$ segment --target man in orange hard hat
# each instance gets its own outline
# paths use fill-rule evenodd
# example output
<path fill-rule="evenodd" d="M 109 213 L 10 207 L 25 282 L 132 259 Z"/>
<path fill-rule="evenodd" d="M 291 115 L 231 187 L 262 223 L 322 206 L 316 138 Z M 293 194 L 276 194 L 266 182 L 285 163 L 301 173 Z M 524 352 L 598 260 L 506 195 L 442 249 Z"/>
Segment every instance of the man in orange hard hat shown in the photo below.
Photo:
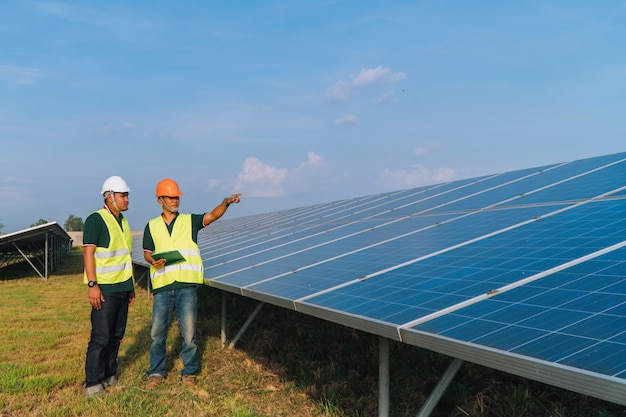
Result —
<path fill-rule="evenodd" d="M 101 194 L 104 200 L 104 207 L 88 216 L 84 224 L 83 239 L 84 265 L 84 282 L 88 287 L 88 298 L 91 305 L 91 335 L 87 350 L 85 366 L 85 392 L 87 396 L 104 393 L 106 387 L 113 387 L 117 385 L 117 360 L 120 343 L 125 333 L 128 311 L 135 298 L 131 252 L 132 240 L 130 226 L 122 213 L 128 209 L 130 188 L 120 176 L 113 176 L 106 179 L 103 184 Z"/>
<path fill-rule="evenodd" d="M 240 194 L 233 194 L 225 199 L 209 213 L 199 214 L 179 214 L 178 210 L 182 193 L 174 180 L 167 178 L 159 182 L 156 187 L 156 196 L 163 212 L 147 224 L 144 231 L 143 240 L 144 258 L 151 265 L 150 270 L 151 283 L 154 296 L 153 301 L 151 334 L 152 342 L 150 350 L 150 368 L 147 372 L 149 389 L 157 387 L 166 375 L 166 341 L 173 313 L 176 312 L 183 341 L 181 355 L 183 366 L 181 373 L 183 383 L 190 388 L 195 387 L 195 377 L 199 367 L 196 339 L 197 311 L 197 287 L 204 283 L 203 263 L 197 241 L 198 231 L 220 218 L 226 211 L 230 204 L 240 202 Z M 169 262 L 164 258 L 156 259 L 160 253 L 178 251 L 184 259 L 177 262 Z"/>

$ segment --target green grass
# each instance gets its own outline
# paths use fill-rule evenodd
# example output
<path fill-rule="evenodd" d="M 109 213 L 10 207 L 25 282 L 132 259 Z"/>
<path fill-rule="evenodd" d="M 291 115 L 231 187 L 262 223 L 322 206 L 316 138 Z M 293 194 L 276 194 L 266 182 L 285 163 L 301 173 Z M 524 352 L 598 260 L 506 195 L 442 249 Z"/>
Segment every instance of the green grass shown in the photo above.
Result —
<path fill-rule="evenodd" d="M 220 292 L 206 287 L 200 289 L 198 340 L 202 367 L 197 379 L 198 387 L 193 392 L 184 388 L 177 375 L 182 367 L 179 356 L 181 340 L 174 325 L 168 340 L 168 378 L 153 392 L 144 389 L 149 358 L 151 301 L 145 289 L 137 288 L 137 299 L 129 314 L 129 322 L 119 358 L 121 388 L 110 391 L 107 395 L 90 398 L 84 396 L 84 361 L 90 329 L 87 291 L 82 282 L 82 258 L 79 253 L 68 256 L 46 282 L 23 264 L 0 269 L 0 399 L 0 417 L 27 416 L 235 416 L 240 417 L 273 416 L 363 417 L 378 415 L 378 337 L 273 306 L 265 306 L 234 349 L 222 349 L 220 343 Z M 464 364 L 432 416 L 513 417 L 609 417 L 626 416 L 623 407 L 470 364 Z M 391 416 L 414 416 L 449 363 L 450 358 L 391 341 Z M 228 294 L 228 335 L 233 336 L 255 307 L 255 301 Z"/>

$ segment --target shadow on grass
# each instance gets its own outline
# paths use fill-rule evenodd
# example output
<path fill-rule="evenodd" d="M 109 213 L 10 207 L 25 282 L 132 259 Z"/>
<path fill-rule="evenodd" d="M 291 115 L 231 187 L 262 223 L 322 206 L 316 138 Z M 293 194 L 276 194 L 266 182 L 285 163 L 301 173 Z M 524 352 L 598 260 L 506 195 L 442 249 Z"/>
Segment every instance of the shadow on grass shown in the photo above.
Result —
<path fill-rule="evenodd" d="M 8 265 L 0 267 L 0 280 L 7 281 L 27 278 L 32 277 L 38 279 L 42 278 L 37 274 L 29 263 L 24 260 L 22 260 Z"/>
<path fill-rule="evenodd" d="M 45 269 L 40 260 L 35 259 L 30 260 L 37 269 L 36 271 L 29 262 L 22 258 L 11 264 L 0 267 L 0 280 L 5 281 L 29 278 L 38 279 L 43 279 L 38 272 L 44 275 Z M 82 273 L 83 265 L 82 250 L 80 253 L 73 251 L 61 259 L 55 269 L 48 272 L 48 279 L 64 275 L 71 274 Z"/>

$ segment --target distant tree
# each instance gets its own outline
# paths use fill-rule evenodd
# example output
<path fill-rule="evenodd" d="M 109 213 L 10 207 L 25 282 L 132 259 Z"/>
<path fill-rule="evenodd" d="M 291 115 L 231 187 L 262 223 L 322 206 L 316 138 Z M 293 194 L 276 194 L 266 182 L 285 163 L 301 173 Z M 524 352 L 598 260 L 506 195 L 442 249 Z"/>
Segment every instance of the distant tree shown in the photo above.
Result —
<path fill-rule="evenodd" d="M 0 234 L 2 234 L 2 229 L 3 231 L 4 226 L 1 222 L 0 225 Z"/>
<path fill-rule="evenodd" d="M 70 214 L 67 220 L 65 221 L 64 228 L 67 231 L 83 231 L 84 224 L 82 218 L 80 217 L 75 216 L 74 214 Z"/>
<path fill-rule="evenodd" d="M 43 219 L 40 218 L 35 224 L 31 224 L 30 226 L 31 228 L 36 226 L 41 225 L 48 223 L 50 223 L 47 220 Z"/>

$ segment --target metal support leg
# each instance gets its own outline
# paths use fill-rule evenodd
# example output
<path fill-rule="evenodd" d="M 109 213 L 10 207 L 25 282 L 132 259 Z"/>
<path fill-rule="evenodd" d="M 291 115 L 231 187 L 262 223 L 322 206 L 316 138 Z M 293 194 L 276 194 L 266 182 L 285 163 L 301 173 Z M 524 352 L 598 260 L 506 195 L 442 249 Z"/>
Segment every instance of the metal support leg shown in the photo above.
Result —
<path fill-rule="evenodd" d="M 138 286 L 143 279 L 147 277 L 146 286 L 147 294 L 148 298 L 150 297 L 151 293 L 151 287 L 150 270 L 146 269 L 142 275 L 137 279 L 136 278 L 134 286 Z"/>
<path fill-rule="evenodd" d="M 379 341 L 379 417 L 389 417 L 389 385 L 390 381 L 389 374 L 390 374 L 389 367 L 389 339 L 380 336 Z"/>
<path fill-rule="evenodd" d="M 36 267 L 31 261 L 25 253 L 13 242 L 13 245 L 16 249 L 22 256 L 24 258 L 43 280 L 47 280 L 47 278 L 42 275 L 38 269 Z"/>
<path fill-rule="evenodd" d="M 231 342 L 227 348 L 232 349 L 238 340 L 241 336 L 247 329 L 248 327 L 259 312 L 265 303 L 264 302 L 260 302 L 246 321 L 235 337 Z"/>
<path fill-rule="evenodd" d="M 226 304 L 227 300 L 226 299 L 226 295 L 225 291 L 222 291 L 221 298 L 221 347 L 224 348 L 226 344 L 226 320 L 227 308 Z"/>
<path fill-rule="evenodd" d="M 435 407 L 445 391 L 462 365 L 464 361 L 456 357 L 450 364 L 442 376 L 419 412 L 416 417 L 428 417 Z"/>
<path fill-rule="evenodd" d="M 45 254 L 45 258 L 44 262 L 45 262 L 44 270 L 45 276 L 44 280 L 48 282 L 49 268 L 49 250 L 50 252 L 49 245 L 49 234 L 50 233 L 46 232 L 45 239 L 45 250 L 44 248 Z"/>

